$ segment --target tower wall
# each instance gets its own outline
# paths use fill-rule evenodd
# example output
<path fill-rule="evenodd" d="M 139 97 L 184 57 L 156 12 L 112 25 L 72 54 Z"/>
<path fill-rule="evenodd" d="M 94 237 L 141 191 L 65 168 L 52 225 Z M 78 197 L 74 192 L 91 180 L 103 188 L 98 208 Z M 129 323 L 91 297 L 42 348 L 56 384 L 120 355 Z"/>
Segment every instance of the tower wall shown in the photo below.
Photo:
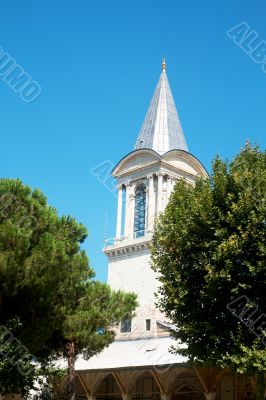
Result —
<path fill-rule="evenodd" d="M 141 337 L 160 336 L 168 333 L 159 327 L 156 321 L 162 320 L 162 322 L 165 318 L 155 306 L 156 299 L 155 295 L 158 291 L 158 281 L 155 272 L 151 269 L 150 262 L 150 253 L 148 249 L 145 250 L 140 252 L 135 252 L 116 257 L 110 260 L 108 270 L 108 282 L 114 290 L 122 290 L 126 292 L 133 292 L 137 294 L 139 306 L 136 311 L 136 314 L 132 321 L 132 327 L 131 332 L 121 332 L 118 328 L 117 335 L 118 333 L 117 339 L 129 339 Z M 150 320 L 150 330 L 146 330 L 146 320 Z"/>
<path fill-rule="evenodd" d="M 132 321 L 131 332 L 122 332 L 120 326 L 117 330 L 117 339 L 124 339 L 166 335 L 170 335 L 165 317 L 155 306 L 159 283 L 150 264 L 150 254 L 149 245 L 151 244 L 156 218 L 165 210 L 175 183 L 179 179 L 184 179 L 192 185 L 198 175 L 202 175 L 202 168 L 199 162 L 192 156 L 187 153 L 176 150 L 168 153 L 163 157 L 150 150 L 136 150 L 120 162 L 114 171 L 114 175 L 118 182 L 118 206 L 116 236 L 104 249 L 109 261 L 108 274 L 108 282 L 113 289 L 137 293 L 139 306 Z M 144 230 L 139 232 L 135 228 L 137 193 L 139 185 L 143 185 L 145 189 L 145 207 Z M 147 320 L 150 320 L 150 326 L 147 330 Z M 122 201 L 123 196 L 126 201 Z M 125 195 L 121 196 L 123 191 Z"/>
<path fill-rule="evenodd" d="M 132 338 L 162 335 L 169 335 L 169 324 L 165 323 L 165 318 L 156 307 L 155 302 L 159 283 L 150 265 L 150 253 L 149 246 L 151 242 L 156 219 L 164 210 L 169 200 L 176 181 L 180 179 L 186 180 L 189 184 L 193 184 L 198 176 L 207 176 L 206 171 L 200 162 L 189 153 L 166 73 L 166 66 L 164 61 L 161 75 L 136 143 L 135 150 L 123 158 L 113 171 L 113 176 L 117 179 L 118 189 L 118 199 L 116 233 L 116 237 L 106 243 L 104 250 L 109 259 L 108 281 L 113 289 L 137 293 L 139 305 L 131 325 L 129 321 L 122 321 L 120 330 L 118 327 L 118 339 Z"/>

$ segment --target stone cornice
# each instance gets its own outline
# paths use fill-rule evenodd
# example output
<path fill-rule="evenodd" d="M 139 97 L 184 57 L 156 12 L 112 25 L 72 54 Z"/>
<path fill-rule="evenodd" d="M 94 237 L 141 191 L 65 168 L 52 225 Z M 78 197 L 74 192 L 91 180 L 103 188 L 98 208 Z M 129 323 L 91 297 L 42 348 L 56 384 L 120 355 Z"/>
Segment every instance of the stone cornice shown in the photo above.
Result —
<path fill-rule="evenodd" d="M 106 246 L 103 250 L 103 251 L 108 258 L 111 259 L 119 257 L 123 257 L 128 256 L 134 253 L 138 253 L 147 252 L 149 249 L 149 244 L 151 243 L 152 239 L 152 235 L 151 233 L 147 235 L 140 238 L 117 241 L 116 243 L 110 246 Z"/>

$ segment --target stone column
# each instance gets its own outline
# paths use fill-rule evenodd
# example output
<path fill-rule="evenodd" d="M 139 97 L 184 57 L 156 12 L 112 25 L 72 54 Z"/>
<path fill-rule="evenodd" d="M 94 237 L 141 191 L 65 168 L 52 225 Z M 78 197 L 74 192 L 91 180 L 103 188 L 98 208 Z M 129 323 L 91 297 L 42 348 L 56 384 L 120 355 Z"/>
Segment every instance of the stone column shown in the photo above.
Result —
<path fill-rule="evenodd" d="M 154 193 L 154 177 L 152 174 L 147 177 L 149 183 L 148 196 L 147 221 L 147 230 L 151 230 L 152 231 L 154 226 L 155 212 L 155 205 L 154 198 L 155 200 Z"/>
<path fill-rule="evenodd" d="M 163 210 L 163 204 L 162 200 L 163 192 L 163 175 L 162 173 L 158 173 L 158 183 L 157 200 L 157 211 L 159 215 Z"/>
<path fill-rule="evenodd" d="M 127 393 L 122 393 L 122 399 L 125 400 L 131 400 L 131 395 Z"/>
<path fill-rule="evenodd" d="M 128 183 L 125 185 L 126 189 L 126 193 L 125 210 L 124 228 L 124 235 L 127 239 L 129 236 L 129 227 L 130 209 L 130 189 L 130 184 Z"/>
<path fill-rule="evenodd" d="M 123 190 L 122 186 L 118 186 L 118 200 L 117 217 L 116 235 L 117 240 L 121 238 L 122 222 L 122 205 L 123 207 L 122 200 Z"/>
<path fill-rule="evenodd" d="M 172 177 L 171 179 L 168 175 L 167 180 L 167 205 L 169 200 L 172 190 Z"/>
<path fill-rule="evenodd" d="M 166 393 L 160 393 L 161 400 L 170 400 L 171 399 L 171 395 Z"/>
<path fill-rule="evenodd" d="M 125 215 L 125 237 L 128 238 L 133 238 L 134 228 L 134 200 L 135 198 L 134 193 L 135 187 L 128 183 L 127 185 L 126 183 L 126 194 Z"/>
<path fill-rule="evenodd" d="M 134 230 L 135 206 L 135 185 L 133 184 L 132 183 L 130 187 L 129 202 L 129 229 L 128 236 L 129 238 L 133 238 L 134 236 Z"/>
<path fill-rule="evenodd" d="M 208 392 L 206 393 L 205 391 L 205 396 L 206 400 L 215 400 L 216 396 L 216 392 Z"/>
<path fill-rule="evenodd" d="M 176 182 L 176 180 L 174 179 L 172 179 L 171 186 L 171 192 L 172 192 L 175 186 Z"/>

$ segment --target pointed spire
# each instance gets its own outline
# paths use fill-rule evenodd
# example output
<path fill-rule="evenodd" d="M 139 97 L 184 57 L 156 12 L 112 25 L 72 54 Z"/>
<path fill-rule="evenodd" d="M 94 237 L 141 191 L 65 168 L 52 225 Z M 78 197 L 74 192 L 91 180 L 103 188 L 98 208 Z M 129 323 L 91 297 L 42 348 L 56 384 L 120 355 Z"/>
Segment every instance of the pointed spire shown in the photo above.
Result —
<path fill-rule="evenodd" d="M 162 72 L 156 88 L 147 113 L 136 143 L 135 149 L 146 148 L 152 149 L 161 155 L 172 149 L 179 149 L 188 151 L 186 142 L 176 108 L 166 73 L 166 62 L 164 57 L 162 64 Z"/>

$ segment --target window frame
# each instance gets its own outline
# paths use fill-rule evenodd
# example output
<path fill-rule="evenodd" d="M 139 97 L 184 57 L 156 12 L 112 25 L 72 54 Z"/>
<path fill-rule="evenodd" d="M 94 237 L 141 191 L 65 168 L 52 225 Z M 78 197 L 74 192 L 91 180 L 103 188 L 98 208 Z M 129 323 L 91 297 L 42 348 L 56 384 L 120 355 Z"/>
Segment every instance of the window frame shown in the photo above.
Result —
<path fill-rule="evenodd" d="M 146 210 L 147 200 L 146 187 L 145 183 L 142 182 L 136 187 L 135 192 L 135 197 L 134 218 L 134 233 L 135 237 L 145 236 L 146 224 Z"/>
<path fill-rule="evenodd" d="M 123 333 L 130 333 L 132 330 L 132 320 L 130 319 L 125 319 L 121 321 L 120 332 Z"/>
<path fill-rule="evenodd" d="M 151 331 L 151 319 L 146 319 L 145 324 L 146 322 L 146 331 Z"/>

